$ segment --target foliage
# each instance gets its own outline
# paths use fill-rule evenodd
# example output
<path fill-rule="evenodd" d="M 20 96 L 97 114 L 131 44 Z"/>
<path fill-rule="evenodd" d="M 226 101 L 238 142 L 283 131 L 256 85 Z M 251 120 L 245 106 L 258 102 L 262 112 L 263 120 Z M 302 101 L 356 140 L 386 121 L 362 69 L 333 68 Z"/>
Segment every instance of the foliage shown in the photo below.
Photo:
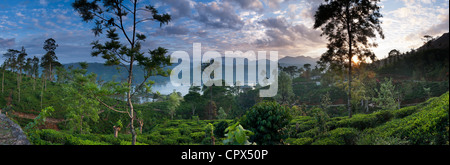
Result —
<path fill-rule="evenodd" d="M 228 145 L 248 145 L 253 144 L 248 141 L 249 137 L 250 136 L 254 134 L 250 131 L 243 128 L 242 125 L 239 124 L 239 122 L 236 122 L 236 123 L 228 127 L 225 131 L 226 132 L 225 137 L 227 137 L 223 142 L 223 144 Z"/>
<path fill-rule="evenodd" d="M 396 89 L 395 91 L 395 87 L 392 83 L 392 80 L 386 78 L 384 83 L 381 83 L 381 85 L 380 90 L 375 89 L 375 90 L 377 93 L 378 97 L 374 98 L 373 99 L 377 105 L 383 109 L 396 109 L 397 105 L 396 99 L 397 93 Z"/>
<path fill-rule="evenodd" d="M 109 40 L 102 44 L 99 40 L 92 42 L 92 56 L 96 57 L 100 55 L 106 60 L 105 64 L 112 66 L 120 66 L 126 68 L 128 74 L 127 81 L 115 86 L 114 91 L 117 92 L 119 87 L 121 89 L 126 88 L 126 95 L 128 107 L 126 111 L 120 111 L 128 113 L 130 120 L 130 127 L 132 135 L 132 144 L 136 143 L 136 133 L 134 129 L 134 109 L 132 101 L 133 96 L 144 88 L 146 92 L 150 92 L 151 85 L 155 82 L 147 81 L 148 77 L 157 75 L 168 76 L 169 71 L 162 68 L 170 63 L 170 57 L 166 56 L 167 49 L 159 47 L 154 50 L 149 50 L 150 57 L 146 57 L 144 52 L 141 52 L 142 47 L 141 43 L 145 41 L 146 37 L 144 34 L 136 33 L 136 28 L 139 23 L 150 20 L 160 23 L 160 26 L 167 24 L 171 21 L 171 16 L 167 14 L 159 14 L 157 10 L 151 5 L 146 5 L 141 8 L 137 1 L 131 2 L 132 10 L 125 7 L 126 2 L 110 0 L 89 2 L 84 0 L 77 0 L 72 3 L 72 7 L 78 12 L 83 21 L 87 23 L 91 21 L 95 21 L 95 26 L 92 30 L 96 37 L 103 33 L 103 29 L 108 29 L 106 36 Z M 136 63 L 140 66 L 144 68 L 144 81 L 137 85 L 136 90 L 132 91 L 133 77 L 133 68 Z M 125 44 L 120 42 L 119 34 L 115 32 L 118 28 L 121 31 L 127 42 Z M 129 14 L 133 16 L 131 21 L 123 21 Z M 110 109 L 119 112 L 119 111 L 106 104 L 103 104 Z M 137 15 L 138 7 L 149 15 L 141 12 Z M 125 93 L 123 90 L 121 94 Z M 141 16 L 145 16 L 143 19 Z M 132 29 L 130 33 L 129 29 Z"/>
<path fill-rule="evenodd" d="M 203 139 L 202 144 L 214 145 L 215 144 L 214 129 L 214 125 L 210 123 L 209 123 L 205 126 L 204 130 L 205 134 L 205 138 Z"/>
<path fill-rule="evenodd" d="M 96 75 L 92 73 L 87 75 L 85 69 L 77 69 L 71 71 L 70 76 L 66 77 L 69 79 L 68 83 L 63 86 L 63 91 L 67 97 L 64 100 L 67 106 L 67 113 L 66 118 L 69 122 L 68 126 L 74 131 L 77 127 L 80 133 L 89 132 L 89 126 L 88 121 L 97 122 L 99 118 L 98 112 L 100 108 L 99 106 L 99 102 L 92 97 L 93 89 L 95 90 L 96 86 Z M 59 75 L 58 79 L 62 79 Z"/>
<path fill-rule="evenodd" d="M 218 111 L 218 114 L 217 118 L 220 119 L 227 119 L 227 114 L 221 106 Z"/>
<path fill-rule="evenodd" d="M 358 132 L 356 129 L 352 128 L 338 128 L 334 130 L 333 130 L 326 134 L 320 137 L 320 138 L 311 144 L 315 145 L 352 145 L 356 144 L 357 136 L 358 136 Z"/>
<path fill-rule="evenodd" d="M 377 136 L 382 138 L 386 138 L 391 137 L 402 139 L 406 139 L 412 144 L 436 144 L 440 145 L 445 144 L 448 140 L 448 131 L 449 123 L 448 119 L 449 111 L 448 107 L 449 103 L 449 96 L 448 92 L 438 98 L 431 99 L 417 112 L 403 118 L 393 120 L 373 129 L 366 130 L 365 133 L 369 136 Z"/>
<path fill-rule="evenodd" d="M 278 94 L 274 97 L 282 104 L 290 104 L 292 101 L 294 97 L 294 94 L 292 88 L 292 80 L 290 76 L 286 73 L 285 72 L 281 72 L 279 75 L 278 80 Z"/>
<path fill-rule="evenodd" d="M 292 145 L 311 145 L 311 143 L 312 143 L 314 139 L 307 137 L 305 138 L 288 138 L 286 141 L 287 144 Z"/>
<path fill-rule="evenodd" d="M 328 115 L 323 109 L 319 108 L 314 108 L 312 111 L 313 113 L 312 117 L 313 116 L 316 122 L 315 121 L 316 125 L 314 126 L 318 128 L 320 133 L 325 133 L 328 129 L 327 123 L 325 123 L 329 120 L 329 116 Z"/>
<path fill-rule="evenodd" d="M 176 108 L 179 106 L 182 99 L 181 95 L 180 97 L 176 92 L 174 92 L 169 95 L 168 103 L 167 112 L 171 117 L 172 121 L 173 120 L 173 116 L 174 116 L 176 112 Z"/>
<path fill-rule="evenodd" d="M 246 114 L 241 120 L 243 126 L 253 132 L 254 134 L 250 139 L 260 145 L 267 145 L 280 144 L 282 139 L 287 138 L 282 131 L 289 123 L 291 119 L 289 112 L 290 111 L 288 107 L 282 106 L 275 102 L 261 102 L 249 109 Z"/>
<path fill-rule="evenodd" d="M 42 109 L 38 116 L 33 119 L 33 122 L 28 123 L 25 128 L 26 131 L 30 131 L 38 129 L 38 127 L 44 124 L 45 124 L 46 118 L 52 115 L 52 111 L 53 112 L 55 111 L 53 107 L 47 107 L 44 109 Z"/>
<path fill-rule="evenodd" d="M 372 1 L 368 0 L 357 1 L 345 0 L 328 0 L 319 6 L 315 16 L 314 28 L 321 28 L 323 35 L 327 36 L 328 42 L 327 46 L 328 50 L 321 57 L 319 63 L 324 69 L 327 65 L 332 69 L 337 69 L 348 68 L 348 93 L 348 105 L 349 117 L 352 117 L 352 112 L 350 102 L 352 100 L 351 96 L 352 88 L 352 65 L 355 65 L 352 57 L 357 57 L 359 61 L 362 61 L 369 57 L 374 62 L 376 55 L 369 49 L 372 47 L 376 47 L 377 43 L 369 42 L 369 38 L 376 38 L 376 33 L 382 38 L 384 39 L 384 35 L 381 26 L 381 21 L 378 19 L 382 17 L 378 4 L 379 0 Z"/>

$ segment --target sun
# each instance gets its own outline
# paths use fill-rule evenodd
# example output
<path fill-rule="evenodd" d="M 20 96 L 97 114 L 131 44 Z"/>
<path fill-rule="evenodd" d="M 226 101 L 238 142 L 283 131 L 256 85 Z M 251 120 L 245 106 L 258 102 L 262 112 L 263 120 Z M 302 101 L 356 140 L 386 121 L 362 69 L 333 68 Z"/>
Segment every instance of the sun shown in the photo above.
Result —
<path fill-rule="evenodd" d="M 352 62 L 355 64 L 359 64 L 361 62 L 358 58 L 357 56 L 353 56 L 352 58 Z"/>

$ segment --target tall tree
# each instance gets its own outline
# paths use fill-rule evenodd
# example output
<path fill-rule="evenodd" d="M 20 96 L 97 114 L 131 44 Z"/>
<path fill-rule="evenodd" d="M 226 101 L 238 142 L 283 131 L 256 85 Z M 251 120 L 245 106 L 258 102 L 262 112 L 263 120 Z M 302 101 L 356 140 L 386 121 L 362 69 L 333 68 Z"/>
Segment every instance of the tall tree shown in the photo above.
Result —
<path fill-rule="evenodd" d="M 398 61 L 398 58 L 400 55 L 401 54 L 399 50 L 395 49 L 391 50 L 388 54 L 388 56 L 389 62 L 387 63 L 392 63 Z"/>
<path fill-rule="evenodd" d="M 4 54 L 3 55 L 3 56 L 6 60 L 8 63 L 8 65 L 7 65 L 11 70 L 13 73 L 17 67 L 17 57 L 19 53 L 20 55 L 20 51 L 13 49 L 8 49 L 6 53 Z"/>
<path fill-rule="evenodd" d="M 58 46 L 53 38 L 48 38 L 44 43 L 43 49 L 47 51 L 47 52 L 41 59 L 41 66 L 43 67 L 47 77 L 50 80 L 48 81 L 53 81 L 54 75 L 53 77 L 53 72 L 54 68 L 58 66 L 62 66 L 58 61 L 57 62 L 58 58 L 56 55 L 55 51 Z"/>
<path fill-rule="evenodd" d="M 101 1 L 97 0 L 90 2 L 86 0 L 77 0 L 71 5 L 80 15 L 84 22 L 89 22 L 94 21 L 96 26 L 92 30 L 97 37 L 102 33 L 105 28 L 107 32 L 106 38 L 111 39 L 103 44 L 98 41 L 92 42 L 93 48 L 92 56 L 100 56 L 106 60 L 105 65 L 119 65 L 125 68 L 128 73 L 127 82 L 122 85 L 127 87 L 126 95 L 127 97 L 127 110 L 117 110 L 98 99 L 98 100 L 110 109 L 122 113 L 127 113 L 130 118 L 130 128 L 132 135 L 132 144 L 136 144 L 136 133 L 134 127 L 134 121 L 135 117 L 132 99 L 134 93 L 132 90 L 134 65 L 137 64 L 143 67 L 145 73 L 144 80 L 137 88 L 144 86 L 149 90 L 151 84 L 146 81 L 151 75 L 168 75 L 168 71 L 164 70 L 162 66 L 170 64 L 170 58 L 166 56 L 167 50 L 160 47 L 154 50 L 149 50 L 150 57 L 146 57 L 144 52 L 140 52 L 142 47 L 141 42 L 145 41 L 146 37 L 145 35 L 137 33 L 137 28 L 139 24 L 148 21 L 156 21 L 161 26 L 170 22 L 171 16 L 167 14 L 159 14 L 156 8 L 151 5 L 140 5 L 138 0 L 132 0 L 128 1 L 120 0 L 105 0 Z M 126 40 L 126 43 L 121 43 L 119 36 L 116 32 L 117 28 Z"/>
<path fill-rule="evenodd" d="M 282 104 L 288 104 L 292 103 L 293 99 L 295 95 L 293 92 L 292 85 L 292 80 L 290 76 L 285 72 L 284 71 L 279 74 L 278 82 L 279 86 L 278 94 L 274 97 Z"/>
<path fill-rule="evenodd" d="M 310 79 L 311 65 L 312 64 L 306 63 L 308 64 L 304 64 L 303 69 L 304 67 L 305 73 L 304 71 L 305 77 L 308 81 Z"/>
<path fill-rule="evenodd" d="M 4 91 L 4 77 L 6 68 L 9 62 L 8 58 L 7 61 L 6 59 L 2 65 L 1 64 L 2 72 L 2 94 Z"/>
<path fill-rule="evenodd" d="M 17 60 L 18 71 L 17 80 L 18 96 L 18 101 L 20 104 L 21 92 L 21 87 L 22 75 L 22 71 L 25 65 L 26 59 L 27 54 L 25 49 L 23 46 L 18 56 L 16 62 Z"/>
<path fill-rule="evenodd" d="M 369 48 L 378 46 L 375 42 L 369 41 L 369 38 L 376 38 L 376 34 L 377 34 L 384 39 L 384 35 L 381 26 L 381 21 L 378 19 L 382 17 L 378 4 L 381 0 L 325 0 L 325 3 L 321 4 L 315 14 L 315 20 L 314 29 L 321 28 L 322 32 L 322 36 L 327 36 L 328 42 L 327 46 L 328 50 L 321 57 L 319 64 L 324 65 L 328 64 L 330 67 L 343 66 L 348 68 L 348 76 L 347 78 L 349 86 L 347 94 L 348 94 L 348 109 L 349 117 L 352 117 L 351 102 L 351 92 L 352 60 L 353 56 L 357 56 L 359 61 L 362 61 L 369 57 L 373 62 L 376 56 Z"/>
<path fill-rule="evenodd" d="M 34 56 L 32 60 L 31 73 L 33 77 L 34 75 L 33 80 L 34 78 L 33 85 L 33 90 L 35 90 L 36 84 L 36 80 L 39 76 L 39 58 L 35 56 Z"/>
<path fill-rule="evenodd" d="M 171 120 L 173 120 L 173 118 L 176 112 L 177 107 L 179 106 L 182 99 L 181 95 L 180 97 L 175 91 L 173 92 L 168 96 L 168 101 L 167 99 L 168 103 L 167 112 L 171 117 Z"/>

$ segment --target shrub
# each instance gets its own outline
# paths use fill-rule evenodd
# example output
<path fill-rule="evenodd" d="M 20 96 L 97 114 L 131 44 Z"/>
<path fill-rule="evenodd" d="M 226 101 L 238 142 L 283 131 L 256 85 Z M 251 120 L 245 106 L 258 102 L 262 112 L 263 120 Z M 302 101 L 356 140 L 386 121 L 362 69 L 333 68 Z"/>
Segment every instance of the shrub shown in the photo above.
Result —
<path fill-rule="evenodd" d="M 258 143 L 256 144 L 265 145 L 280 144 L 281 139 L 285 139 L 285 135 L 280 131 L 288 125 L 291 118 L 288 107 L 282 106 L 275 102 L 262 102 L 253 106 L 246 114 L 241 121 L 243 126 L 255 134 L 251 137 L 251 141 Z"/>
<path fill-rule="evenodd" d="M 179 130 L 176 128 L 164 128 L 166 129 L 161 129 L 160 132 L 161 135 L 168 135 L 172 134 L 179 133 Z"/>
<path fill-rule="evenodd" d="M 367 128 L 372 128 L 382 124 L 388 121 L 393 117 L 392 113 L 388 110 L 384 110 L 370 114 L 357 114 L 352 117 L 353 118 L 347 118 L 339 121 L 332 125 L 331 127 L 349 127 L 356 128 L 360 130 L 363 130 Z"/>
<path fill-rule="evenodd" d="M 286 141 L 287 144 L 294 145 L 310 145 L 313 141 L 313 139 L 308 137 L 304 138 L 288 138 Z"/>
<path fill-rule="evenodd" d="M 182 135 L 188 135 L 192 132 L 190 128 L 187 124 L 183 123 L 184 124 L 179 125 L 179 133 Z"/>
<path fill-rule="evenodd" d="M 373 129 L 368 133 L 372 133 L 374 137 L 375 136 L 386 138 L 392 137 L 400 139 L 407 139 L 410 143 L 414 145 L 427 144 L 436 144 L 441 145 L 447 143 L 449 134 L 448 130 L 449 124 L 449 95 L 447 91 L 447 93 L 438 98 L 431 99 L 427 101 L 427 104 L 422 107 L 419 111 L 408 116 L 403 118 L 393 120 Z M 365 131 L 368 132 L 369 130 Z"/>
<path fill-rule="evenodd" d="M 45 130 L 40 130 L 38 134 L 40 135 L 40 139 L 47 141 L 53 144 L 73 145 L 108 145 L 110 144 L 106 142 L 98 141 L 86 140 L 79 137 L 76 137 L 72 135 L 61 132 L 55 130 L 49 129 L 43 129 Z M 85 137 L 88 136 L 90 135 L 86 135 L 85 136 Z M 95 136 L 93 135 L 91 135 L 91 136 Z"/>
<path fill-rule="evenodd" d="M 197 142 L 200 143 L 205 137 L 206 133 L 202 131 L 203 132 L 194 132 L 190 134 L 190 137 L 194 140 L 192 141 Z"/>
<path fill-rule="evenodd" d="M 316 145 L 352 145 L 356 144 L 356 140 L 358 135 L 358 131 L 356 129 L 352 128 L 338 128 L 334 130 L 333 130 L 319 138 L 319 140 L 317 140 L 313 143 L 311 144 Z"/>
<path fill-rule="evenodd" d="M 418 111 L 418 108 L 415 106 L 408 106 L 410 107 L 405 107 L 398 110 L 393 111 L 392 114 L 393 112 L 393 117 L 396 118 L 402 118 L 410 115 Z"/>

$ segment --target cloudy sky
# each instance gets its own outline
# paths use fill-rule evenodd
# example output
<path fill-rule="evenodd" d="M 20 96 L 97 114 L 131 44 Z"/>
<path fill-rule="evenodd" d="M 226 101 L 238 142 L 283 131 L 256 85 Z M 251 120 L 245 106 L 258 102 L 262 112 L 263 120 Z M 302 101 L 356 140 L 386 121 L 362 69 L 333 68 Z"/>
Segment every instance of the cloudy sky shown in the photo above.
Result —
<path fill-rule="evenodd" d="M 148 49 L 153 49 L 159 46 L 166 47 L 170 52 L 182 50 L 192 53 L 192 43 L 197 42 L 202 44 L 203 51 L 214 50 L 223 53 L 229 50 L 234 51 L 239 50 L 243 51 L 254 50 L 279 51 L 280 58 L 287 56 L 304 56 L 319 57 L 326 49 L 326 40 L 320 36 L 321 31 L 313 29 L 313 18 L 315 11 L 322 1 L 318 0 L 141 0 L 141 4 L 152 4 L 162 13 L 168 13 L 172 15 L 173 20 L 166 26 L 160 28 L 158 23 L 150 22 L 145 22 L 138 27 L 138 32 L 147 35 L 147 40 L 143 45 Z M 93 23 L 85 24 L 71 6 L 72 0 L 0 0 L 0 55 L 10 48 L 19 49 L 24 46 L 30 56 L 41 56 L 46 52 L 42 49 L 44 41 L 48 38 L 54 38 L 59 46 L 55 51 L 61 63 L 65 63 L 86 61 L 91 62 L 104 62 L 99 58 L 90 57 L 91 48 L 90 43 L 101 38 L 96 38 L 91 31 Z M 380 4 L 382 6 L 383 22 L 382 26 L 385 34 L 385 39 L 375 39 L 379 46 L 373 50 L 379 58 L 386 57 L 388 52 L 393 49 L 398 49 L 402 52 L 419 47 L 423 42 L 420 38 L 426 34 L 436 37 L 449 31 L 449 0 L 382 0 Z"/>

